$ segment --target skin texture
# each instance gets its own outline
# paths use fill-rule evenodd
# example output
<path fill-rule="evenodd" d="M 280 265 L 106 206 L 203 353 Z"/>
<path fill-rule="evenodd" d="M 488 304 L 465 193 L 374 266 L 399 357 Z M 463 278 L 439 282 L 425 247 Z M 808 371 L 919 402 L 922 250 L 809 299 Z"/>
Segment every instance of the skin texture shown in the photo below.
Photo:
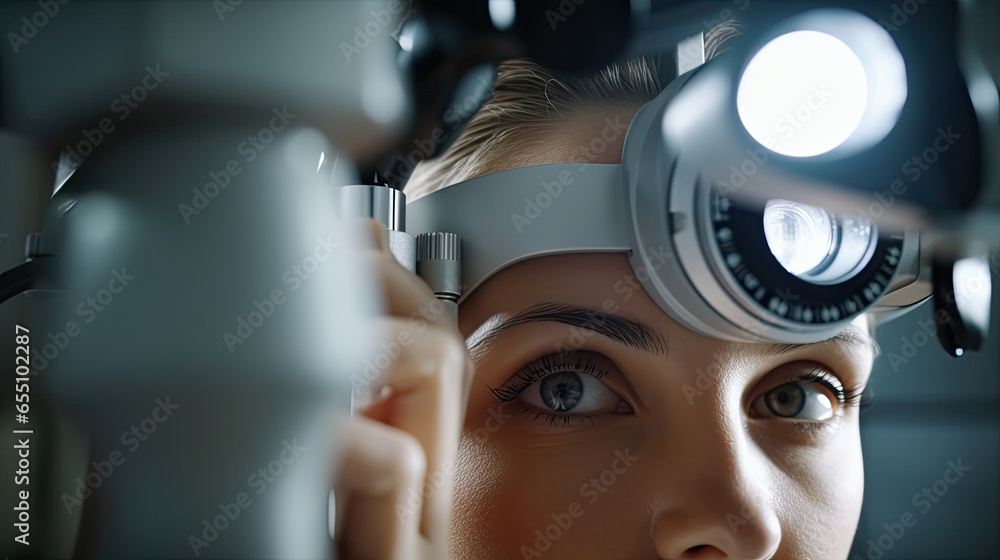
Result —
<path fill-rule="evenodd" d="M 863 469 L 856 406 L 840 407 L 831 391 L 815 381 L 802 381 L 799 386 L 837 410 L 829 420 L 813 422 L 771 416 L 763 404 L 764 394 L 820 367 L 847 389 L 866 384 L 875 354 L 860 321 L 853 336 L 778 353 L 769 345 L 732 343 L 698 335 L 669 318 L 639 286 L 624 254 L 576 254 L 535 258 L 513 265 L 487 281 L 460 306 L 459 327 L 476 365 L 457 453 L 450 544 L 452 558 L 499 559 L 714 559 L 846 559 L 857 524 L 863 495 Z M 585 394 L 604 396 L 612 410 L 585 416 L 543 416 L 537 380 L 514 400 L 499 403 L 492 389 L 501 388 L 529 363 L 567 349 L 568 364 L 581 355 L 605 376 L 586 385 Z M 533 306 L 548 302 L 601 310 L 646 325 L 666 346 L 663 352 L 636 349 L 592 331 L 549 320 L 513 325 L 494 337 L 482 337 L 484 330 Z M 622 138 L 594 160 L 583 158 L 581 149 L 600 134 L 606 114 L 594 114 L 545 131 L 544 145 L 557 147 L 540 154 L 534 162 L 522 152 L 505 168 L 544 163 L 619 163 Z M 551 367 L 554 372 L 574 369 L 564 363 Z"/>
<path fill-rule="evenodd" d="M 369 219 L 363 224 L 369 243 L 365 258 L 381 285 L 387 312 L 359 328 L 377 342 L 391 365 L 355 386 L 354 417 L 341 437 L 341 463 L 332 480 L 336 493 L 336 546 L 339 560 L 509 560 L 539 558 L 559 560 L 747 559 L 814 560 L 846 559 L 857 524 L 864 492 L 857 406 L 840 406 L 837 386 L 856 396 L 870 376 L 874 352 L 863 318 L 832 340 L 803 347 L 726 342 L 697 334 L 672 321 L 641 289 L 624 254 L 555 255 L 526 260 L 500 271 L 461 304 L 456 327 L 421 279 L 401 267 L 389 253 L 386 227 Z M 595 153 L 590 142 L 602 132 L 606 118 L 632 119 L 633 111 L 564 116 L 563 125 L 540 128 L 534 151 L 516 150 L 496 155 L 491 171 L 545 163 L 619 163 L 623 137 Z M 811 406 L 794 418 L 779 418 L 772 410 L 793 416 L 774 399 L 794 394 L 807 395 Z M 543 412 L 560 390 L 564 396 L 579 390 L 580 403 L 563 400 L 563 412 Z M 579 307 L 577 326 L 548 313 L 560 305 Z M 645 325 L 628 330 L 623 319 Z M 601 335 L 603 326 L 620 328 Z"/>

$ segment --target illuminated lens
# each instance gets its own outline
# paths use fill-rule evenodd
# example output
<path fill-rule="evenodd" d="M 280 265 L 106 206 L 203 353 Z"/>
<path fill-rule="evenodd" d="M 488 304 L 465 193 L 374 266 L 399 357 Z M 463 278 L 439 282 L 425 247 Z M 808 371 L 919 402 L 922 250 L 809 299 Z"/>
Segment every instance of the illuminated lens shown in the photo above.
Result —
<path fill-rule="evenodd" d="M 779 199 L 770 201 L 766 204 L 764 214 L 764 226 L 765 234 L 770 250 L 784 268 L 797 276 L 810 272 L 826 261 L 834 247 L 836 236 L 836 223 L 827 211 L 817 207 Z"/>
<path fill-rule="evenodd" d="M 788 156 L 805 157 L 825 153 L 843 144 L 859 126 L 866 109 L 868 97 L 868 81 L 861 60 L 845 43 L 831 35 L 816 31 L 796 31 L 776 37 L 757 52 L 747 66 L 741 78 L 737 94 L 737 110 L 745 128 L 753 138 L 771 150 Z"/>
<path fill-rule="evenodd" d="M 823 208 L 776 198 L 766 203 L 763 216 L 764 232 L 769 249 L 781 265 L 789 272 L 804 280 L 819 284 L 827 284 L 842 281 L 851 276 L 867 263 L 872 254 L 877 236 L 875 226 L 865 217 L 848 215 L 837 218 Z"/>

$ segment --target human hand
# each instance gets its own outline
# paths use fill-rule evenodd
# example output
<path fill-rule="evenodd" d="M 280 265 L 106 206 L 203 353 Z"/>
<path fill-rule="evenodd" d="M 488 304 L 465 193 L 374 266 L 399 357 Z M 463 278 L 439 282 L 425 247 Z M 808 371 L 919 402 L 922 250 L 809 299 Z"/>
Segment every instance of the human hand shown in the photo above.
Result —
<path fill-rule="evenodd" d="M 357 402 L 340 450 L 341 466 L 334 483 L 337 503 L 337 547 L 340 560 L 440 560 L 448 558 L 448 540 L 456 453 L 473 367 L 460 332 L 431 290 L 420 278 L 399 265 L 389 251 L 387 228 L 375 220 L 361 221 L 370 246 L 364 257 L 380 282 L 388 315 L 374 318 L 363 330 L 376 338 L 378 349 L 388 357 L 389 364 L 375 379 L 357 378 L 354 386 L 371 394 L 367 402 Z M 371 363 L 387 363 L 384 358 Z"/>

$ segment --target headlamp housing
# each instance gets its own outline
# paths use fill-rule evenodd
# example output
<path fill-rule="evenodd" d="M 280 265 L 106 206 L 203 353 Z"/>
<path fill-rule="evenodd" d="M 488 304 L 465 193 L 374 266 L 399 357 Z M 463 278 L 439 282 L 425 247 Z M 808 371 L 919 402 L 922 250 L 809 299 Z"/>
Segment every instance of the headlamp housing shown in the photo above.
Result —
<path fill-rule="evenodd" d="M 413 232 L 448 231 L 463 238 L 463 276 L 468 284 L 463 299 L 492 275 L 515 262 L 539 256 L 581 252 L 619 252 L 627 254 L 636 278 L 659 307 L 676 321 L 701 334 L 727 340 L 809 344 L 832 337 L 866 310 L 899 310 L 924 300 L 932 293 L 921 272 L 919 232 L 905 228 L 878 228 L 865 216 L 846 214 L 835 182 L 804 173 L 803 158 L 779 154 L 753 138 L 741 120 L 737 103 L 738 79 L 752 57 L 733 50 L 679 77 L 636 114 L 627 131 L 621 165 L 586 164 L 541 165 L 496 173 L 456 184 L 414 201 L 406 207 Z M 769 244 L 764 214 L 773 225 L 775 203 L 801 210 L 808 204 L 822 208 L 825 196 L 836 202 L 837 211 L 807 210 L 830 221 L 826 250 L 805 270 L 788 269 Z M 857 154 L 856 148 L 838 148 L 814 157 L 827 162 Z M 819 20 L 807 14 L 790 20 L 790 30 Z M 871 133 L 844 143 L 873 141 Z M 805 201 L 787 195 L 802 191 Z"/>

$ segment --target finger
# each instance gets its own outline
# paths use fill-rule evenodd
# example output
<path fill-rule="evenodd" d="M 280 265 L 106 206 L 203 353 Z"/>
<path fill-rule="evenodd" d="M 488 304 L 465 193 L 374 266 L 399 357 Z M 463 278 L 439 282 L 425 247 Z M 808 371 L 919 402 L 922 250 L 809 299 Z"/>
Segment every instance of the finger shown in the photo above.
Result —
<path fill-rule="evenodd" d="M 405 505 L 407 496 L 418 491 L 426 471 L 424 452 L 419 443 L 410 435 L 403 431 L 366 418 L 356 418 L 348 425 L 342 449 L 342 463 L 335 486 L 336 490 L 338 531 L 337 536 L 338 557 L 342 560 L 409 560 L 415 558 L 414 552 L 420 549 L 418 532 L 420 519 L 418 514 L 407 515 L 400 505 Z"/>
<path fill-rule="evenodd" d="M 375 219 L 371 218 L 363 218 L 356 221 L 357 225 L 362 231 L 361 237 L 364 241 L 367 247 L 390 255 L 389 235 L 387 226 Z"/>
<path fill-rule="evenodd" d="M 382 340 L 391 342 L 383 346 L 382 352 L 398 354 L 376 379 L 360 379 L 356 385 L 373 392 L 383 384 L 391 390 L 384 399 L 360 410 L 361 414 L 409 432 L 421 445 L 427 457 L 427 475 L 417 496 L 421 507 L 421 534 L 433 543 L 446 545 L 458 438 L 465 414 L 465 387 L 472 374 L 472 363 L 461 339 L 455 332 L 428 325 L 419 326 L 399 318 L 386 317 L 375 320 L 376 326 L 373 330 Z M 370 363 L 386 363 L 386 358 L 375 356 Z"/>
<path fill-rule="evenodd" d="M 367 218 L 357 220 L 357 225 L 362 231 L 360 236 L 370 250 L 364 254 L 363 259 L 370 270 L 374 270 L 376 277 L 382 280 L 382 292 L 386 295 L 389 314 L 444 324 L 449 321 L 446 313 L 428 285 L 420 277 L 401 266 L 389 249 L 389 232 L 385 225 L 374 219 Z"/>
<path fill-rule="evenodd" d="M 458 328 L 444 304 L 436 298 L 428 285 L 419 277 L 399 265 L 391 255 L 387 256 L 383 253 L 371 252 L 362 257 L 364 264 L 380 279 L 388 314 L 407 319 L 416 324 L 430 323 L 452 331 L 457 335 Z"/>

